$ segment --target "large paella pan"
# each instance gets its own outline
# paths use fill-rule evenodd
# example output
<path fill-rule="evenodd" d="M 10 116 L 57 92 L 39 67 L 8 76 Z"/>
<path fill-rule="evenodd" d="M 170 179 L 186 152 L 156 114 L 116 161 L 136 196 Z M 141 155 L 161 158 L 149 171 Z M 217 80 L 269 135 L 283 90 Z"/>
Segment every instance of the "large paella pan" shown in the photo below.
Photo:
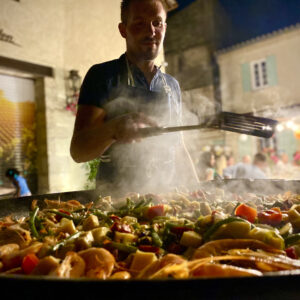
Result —
<path fill-rule="evenodd" d="M 112 199 L 98 191 L 82 191 L 34 196 L 0 201 L 0 260 L 1 284 L 6 286 L 5 293 L 24 296 L 49 298 L 71 295 L 93 298 L 106 295 L 121 298 L 163 298 L 167 296 L 178 299 L 183 297 L 196 298 L 202 297 L 217 298 L 273 298 L 278 292 L 287 297 L 295 297 L 298 291 L 300 263 L 298 259 L 300 247 L 299 181 L 249 181 L 231 180 L 204 184 L 191 191 L 176 190 L 169 193 L 140 195 L 131 193 L 120 199 Z M 17 284 L 21 289 L 14 289 Z"/>

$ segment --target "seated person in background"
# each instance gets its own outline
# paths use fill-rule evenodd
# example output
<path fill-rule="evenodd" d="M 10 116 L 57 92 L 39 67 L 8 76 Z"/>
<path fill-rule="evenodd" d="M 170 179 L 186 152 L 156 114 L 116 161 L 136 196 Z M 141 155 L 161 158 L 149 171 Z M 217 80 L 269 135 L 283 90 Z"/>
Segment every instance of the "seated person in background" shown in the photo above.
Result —
<path fill-rule="evenodd" d="M 232 155 L 230 155 L 226 157 L 226 161 L 227 163 L 226 162 L 227 167 L 228 167 L 235 164 L 234 156 Z"/>
<path fill-rule="evenodd" d="M 22 176 L 21 176 L 19 171 L 17 169 L 13 168 L 8 168 L 10 169 L 7 169 L 5 174 L 8 179 L 12 182 L 16 189 L 16 191 L 14 195 L 14 197 L 18 197 L 29 196 L 31 195 L 31 192 L 27 184 L 27 183 L 26 179 Z"/>
<path fill-rule="evenodd" d="M 260 153 L 257 153 L 254 157 L 253 162 L 252 164 L 248 163 L 241 162 L 235 165 L 231 166 L 228 167 L 223 170 L 223 175 L 225 179 L 241 178 L 244 179 L 267 179 L 267 177 L 265 173 L 265 170 L 267 166 L 267 158 L 264 154 Z"/>
<path fill-rule="evenodd" d="M 251 159 L 250 155 L 244 155 L 242 158 L 242 162 L 246 164 L 250 164 L 251 163 Z"/>
<path fill-rule="evenodd" d="M 198 165 L 199 176 L 199 180 L 204 181 L 212 180 L 216 179 L 221 178 L 219 174 L 216 172 L 215 167 L 216 162 L 215 160 L 215 156 L 212 152 L 208 151 L 206 151 L 201 154 L 200 159 Z"/>

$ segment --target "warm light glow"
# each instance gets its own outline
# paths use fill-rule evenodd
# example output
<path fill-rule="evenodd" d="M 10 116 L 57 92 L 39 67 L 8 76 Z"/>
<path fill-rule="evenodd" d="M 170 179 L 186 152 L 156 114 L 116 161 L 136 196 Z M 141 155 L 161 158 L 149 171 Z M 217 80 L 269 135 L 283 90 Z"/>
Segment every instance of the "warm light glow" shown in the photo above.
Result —
<path fill-rule="evenodd" d="M 282 132 L 284 130 L 284 126 L 282 124 L 278 124 L 276 127 L 276 129 L 278 132 Z"/>
<path fill-rule="evenodd" d="M 240 140 L 244 142 L 248 140 L 248 136 L 244 134 L 243 134 L 241 135 L 240 136 Z"/>
<path fill-rule="evenodd" d="M 289 121 L 286 123 L 286 127 L 289 129 L 293 129 L 295 125 L 293 121 Z"/>

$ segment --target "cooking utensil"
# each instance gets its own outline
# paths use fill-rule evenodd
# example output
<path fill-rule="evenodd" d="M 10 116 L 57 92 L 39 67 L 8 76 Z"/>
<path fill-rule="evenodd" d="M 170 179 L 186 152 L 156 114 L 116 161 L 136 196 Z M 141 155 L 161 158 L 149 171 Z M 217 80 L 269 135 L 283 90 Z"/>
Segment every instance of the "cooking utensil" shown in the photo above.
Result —
<path fill-rule="evenodd" d="M 167 133 L 181 131 L 201 129 L 209 128 L 212 129 L 217 129 L 234 132 L 266 138 L 270 138 L 273 134 L 278 121 L 266 118 L 253 116 L 246 114 L 240 114 L 229 112 L 221 112 L 219 115 L 207 118 L 201 124 L 184 126 L 168 127 L 151 127 L 141 128 L 140 131 L 141 137 L 146 137 L 155 136 Z"/>

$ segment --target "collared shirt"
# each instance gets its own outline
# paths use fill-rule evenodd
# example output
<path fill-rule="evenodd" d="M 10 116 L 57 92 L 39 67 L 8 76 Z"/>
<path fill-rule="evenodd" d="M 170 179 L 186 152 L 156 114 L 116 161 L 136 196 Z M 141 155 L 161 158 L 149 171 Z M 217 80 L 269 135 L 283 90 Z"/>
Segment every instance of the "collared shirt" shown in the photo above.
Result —
<path fill-rule="evenodd" d="M 238 164 L 228 167 L 223 170 L 223 176 L 230 179 L 238 178 L 245 179 L 267 179 L 267 177 L 265 173 L 258 167 L 257 166 L 252 164 L 238 163 Z"/>
<path fill-rule="evenodd" d="M 123 85 L 128 85 L 128 73 L 125 53 L 118 59 L 92 66 L 87 73 L 82 84 L 78 104 L 81 105 L 93 105 L 105 109 L 108 102 L 113 100 L 116 98 L 115 91 Z M 179 125 L 181 121 L 181 91 L 178 81 L 173 77 L 164 73 L 157 67 L 157 71 L 149 85 L 142 71 L 133 65 L 130 66 L 136 88 L 144 89 L 144 90 L 156 92 L 166 92 L 165 82 L 168 88 L 168 100 L 170 124 L 163 124 L 166 125 Z"/>
<path fill-rule="evenodd" d="M 181 94 L 179 84 L 172 76 L 165 74 L 158 68 L 149 85 L 143 73 L 133 65 L 129 66 L 134 84 L 130 83 L 125 53 L 119 59 L 92 66 L 84 79 L 80 92 L 79 105 L 93 105 L 104 109 L 106 113 L 106 121 L 124 114 L 135 112 L 143 112 L 162 126 L 178 126 L 181 122 Z M 133 144 L 114 144 L 102 155 L 97 177 L 97 186 L 103 182 L 112 183 L 116 190 L 126 187 L 127 190 L 136 191 L 138 187 L 144 190 L 152 191 L 160 185 L 171 185 L 174 179 L 179 179 L 175 175 L 175 147 L 182 147 L 180 133 L 171 133 L 165 136 L 151 137 L 143 140 L 139 143 Z"/>

